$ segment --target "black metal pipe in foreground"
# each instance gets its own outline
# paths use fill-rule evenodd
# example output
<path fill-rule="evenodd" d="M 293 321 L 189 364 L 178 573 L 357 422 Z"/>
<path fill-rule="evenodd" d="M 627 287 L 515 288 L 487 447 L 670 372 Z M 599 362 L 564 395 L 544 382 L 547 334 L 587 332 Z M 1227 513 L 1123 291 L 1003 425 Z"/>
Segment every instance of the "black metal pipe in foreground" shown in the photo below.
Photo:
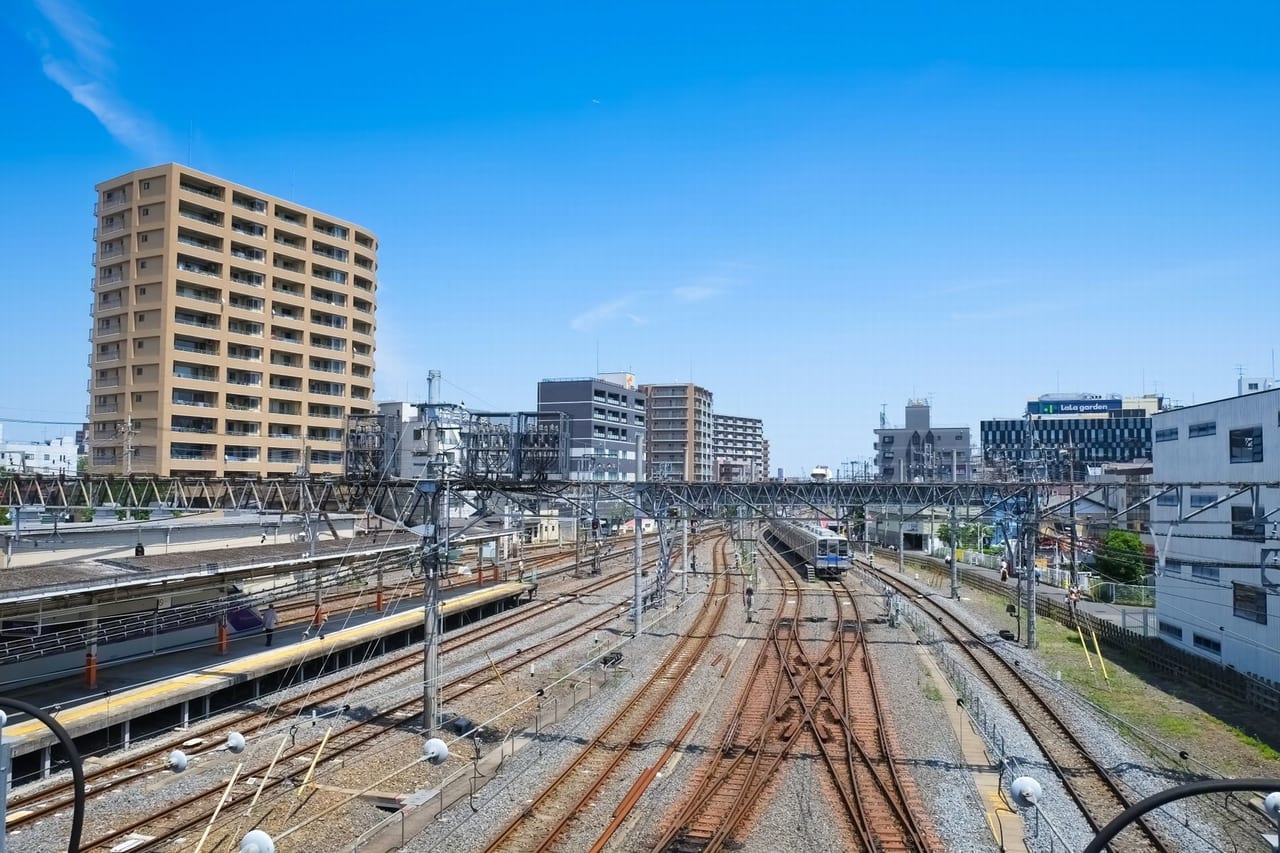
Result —
<path fill-rule="evenodd" d="M 15 710 L 27 714 L 43 723 L 53 732 L 67 752 L 73 778 L 74 790 L 74 807 L 70 834 L 68 844 L 68 853 L 79 853 L 83 824 L 86 799 L 86 786 L 81 757 L 73 740 L 64 727 L 49 714 L 40 708 L 21 700 L 0 696 L 0 708 Z M 0 826 L 0 832 L 5 832 L 4 827 Z"/>
<path fill-rule="evenodd" d="M 1203 794 L 1248 791 L 1280 792 L 1280 779 L 1254 778 L 1222 779 L 1193 782 L 1166 790 L 1142 800 L 1124 811 L 1103 828 L 1082 853 L 1101 853 L 1117 834 L 1141 815 L 1174 801 L 1184 798 Z"/>

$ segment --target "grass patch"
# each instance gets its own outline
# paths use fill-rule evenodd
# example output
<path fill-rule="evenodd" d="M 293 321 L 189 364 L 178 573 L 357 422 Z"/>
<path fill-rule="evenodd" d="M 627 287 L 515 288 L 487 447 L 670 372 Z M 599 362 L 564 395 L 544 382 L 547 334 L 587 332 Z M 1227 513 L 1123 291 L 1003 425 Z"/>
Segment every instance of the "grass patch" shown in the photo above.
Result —
<path fill-rule="evenodd" d="M 1261 758 L 1271 761 L 1280 761 L 1280 752 L 1279 752 L 1256 738 L 1236 728 L 1232 728 L 1231 732 L 1234 737 L 1243 744 L 1257 752 Z"/>
<path fill-rule="evenodd" d="M 936 684 L 931 681 L 924 685 L 923 691 L 924 695 L 928 700 L 938 702 L 942 701 L 943 697 L 941 690 Z"/>

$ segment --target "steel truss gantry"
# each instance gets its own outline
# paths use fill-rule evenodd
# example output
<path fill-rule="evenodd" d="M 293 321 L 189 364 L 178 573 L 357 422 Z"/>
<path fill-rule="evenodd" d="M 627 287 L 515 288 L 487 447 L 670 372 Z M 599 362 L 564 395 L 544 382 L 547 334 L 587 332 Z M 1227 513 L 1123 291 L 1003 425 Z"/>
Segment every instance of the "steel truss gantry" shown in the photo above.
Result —
<path fill-rule="evenodd" d="M 625 505 L 647 517 L 750 520 L 794 515 L 797 509 L 840 514 L 852 508 L 883 505 L 917 509 L 931 506 L 991 509 L 1001 506 L 1016 512 L 1038 511 L 1044 516 L 1067 515 L 1072 506 L 1087 501 L 1105 508 L 1111 519 L 1121 522 L 1167 493 L 1181 494 L 1184 489 L 1217 487 L 1224 500 L 1246 492 L 1256 495 L 1263 489 L 1280 489 L 1280 482 L 1164 483 L 1032 483 L 1014 482 L 908 483 L 845 482 L 797 483 L 694 483 L 669 481 L 630 483 L 509 480 L 466 477 L 440 482 L 453 496 L 483 512 L 494 512 L 494 498 L 532 512 L 560 501 L 589 516 L 593 501 Z M 106 508 L 128 510 L 162 507 L 178 511 L 233 510 L 294 513 L 313 512 L 371 512 L 410 526 L 425 516 L 422 481 L 354 478 L 214 478 L 90 475 L 75 478 L 3 473 L 0 477 L 0 507 L 58 510 Z M 1180 511 L 1175 523 L 1190 521 L 1211 506 Z M 1052 495 L 1070 495 L 1067 499 L 1050 504 Z M 1274 509 L 1258 521 L 1265 522 L 1278 511 Z"/>

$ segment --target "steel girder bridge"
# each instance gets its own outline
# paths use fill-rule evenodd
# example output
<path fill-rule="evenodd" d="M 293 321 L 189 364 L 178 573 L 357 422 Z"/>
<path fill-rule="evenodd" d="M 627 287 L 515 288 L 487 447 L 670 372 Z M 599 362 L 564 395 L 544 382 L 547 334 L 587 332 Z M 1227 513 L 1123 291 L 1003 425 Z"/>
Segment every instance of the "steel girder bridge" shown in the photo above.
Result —
<path fill-rule="evenodd" d="M 961 509 L 967 521 L 1001 507 L 1008 512 L 1064 517 L 1084 503 L 1122 524 L 1163 496 L 1176 495 L 1179 507 L 1186 507 L 1183 490 L 1214 488 L 1219 496 L 1210 505 L 1180 512 L 1176 522 L 1183 522 L 1248 493 L 1258 508 L 1262 489 L 1280 489 L 1280 483 L 1082 483 L 970 482 L 894 483 L 838 481 L 807 483 L 695 483 L 666 481 L 623 483 L 461 477 L 436 481 L 431 491 L 443 490 L 460 502 L 490 514 L 511 508 L 531 512 L 567 504 L 588 517 L 601 504 L 626 507 L 637 517 L 760 520 L 816 513 L 839 518 L 865 507 L 897 508 L 899 513 L 937 507 Z M 144 510 L 158 508 L 188 512 L 235 510 L 274 513 L 369 512 L 408 526 L 426 521 L 425 481 L 353 478 L 211 478 L 93 475 L 70 477 L 2 473 L 0 477 L 0 507 L 49 511 L 83 509 Z M 1265 524 L 1280 511 L 1279 507 L 1254 519 Z"/>

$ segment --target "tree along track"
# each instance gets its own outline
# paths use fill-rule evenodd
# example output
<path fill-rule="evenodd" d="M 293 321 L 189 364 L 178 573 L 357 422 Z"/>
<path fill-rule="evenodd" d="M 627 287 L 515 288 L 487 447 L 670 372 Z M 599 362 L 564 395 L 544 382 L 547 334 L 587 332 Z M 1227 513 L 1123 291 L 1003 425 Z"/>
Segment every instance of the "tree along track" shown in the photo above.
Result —
<path fill-rule="evenodd" d="M 856 601 L 842 588 L 826 584 L 834 596 L 836 629 L 816 658 L 808 652 L 814 641 L 802 641 L 796 629 L 802 621 L 801 594 L 789 566 L 779 570 L 774 560 L 769 564 L 789 596 L 787 608 L 779 607 L 753 667 L 751 681 L 744 687 L 719 749 L 700 772 L 698 786 L 654 849 L 668 851 L 721 850 L 742 827 L 785 759 L 803 739 L 823 758 L 836 798 L 848 817 L 850 831 L 867 851 L 911 851 L 919 853 L 932 849 L 895 767 L 875 685 L 875 677 L 862 636 Z M 853 607 L 853 619 L 845 620 L 845 598 Z"/>
<path fill-rule="evenodd" d="M 542 851 L 553 849 L 579 814 L 583 811 L 618 767 L 649 734 L 683 686 L 689 673 L 701 659 L 710 640 L 716 634 L 723 619 L 731 589 L 731 577 L 727 570 L 727 537 L 721 537 L 713 556 L 712 584 L 693 627 L 684 633 L 644 685 L 637 688 L 628 704 L 537 797 L 489 846 L 487 850 Z"/>
<path fill-rule="evenodd" d="M 889 587 L 906 596 L 937 623 L 938 627 L 952 639 L 956 648 L 976 665 L 978 676 L 1001 697 L 1039 747 L 1095 833 L 1134 802 L 1107 769 L 1089 751 L 1053 707 L 1018 669 L 1003 658 L 974 630 L 913 585 L 882 570 L 870 568 L 869 573 Z M 1134 821 L 1118 836 L 1112 848 L 1117 850 L 1167 853 L 1171 848 L 1144 816 Z"/>
<path fill-rule="evenodd" d="M 375 669 L 304 696 L 198 732 L 184 732 L 180 741 L 170 740 L 93 774 L 89 781 L 98 780 L 90 789 L 89 799 L 153 774 L 171 749 L 192 738 L 212 739 L 234 730 L 249 736 L 292 719 L 304 711 L 406 671 L 422 667 L 421 650 L 415 648 L 377 665 Z M 449 702 L 478 689 L 602 627 L 627 612 L 628 602 L 567 627 L 561 636 L 488 663 L 474 672 L 456 679 L 448 687 L 466 683 L 466 687 L 444 697 Z M 582 587 L 539 606 L 531 606 L 510 612 L 509 616 L 444 641 L 442 652 L 454 651 L 489 636 L 543 616 L 547 612 L 631 578 L 629 573 L 593 579 Z M 10 828 L 31 822 L 67 807 L 73 799 L 69 782 L 10 805 L 10 809 L 29 807 L 9 821 Z M 82 847 L 87 851 L 144 827 L 148 819 L 143 820 Z M 421 700 L 416 698 L 364 722 L 391 720 L 399 709 L 415 704 L 420 713 Z M 173 806 L 182 807 L 206 797 L 220 795 L 220 789 L 195 796 Z M 223 750 L 221 743 L 192 754 L 194 759 Z M 283 754 L 282 759 L 310 751 L 310 746 Z"/>

